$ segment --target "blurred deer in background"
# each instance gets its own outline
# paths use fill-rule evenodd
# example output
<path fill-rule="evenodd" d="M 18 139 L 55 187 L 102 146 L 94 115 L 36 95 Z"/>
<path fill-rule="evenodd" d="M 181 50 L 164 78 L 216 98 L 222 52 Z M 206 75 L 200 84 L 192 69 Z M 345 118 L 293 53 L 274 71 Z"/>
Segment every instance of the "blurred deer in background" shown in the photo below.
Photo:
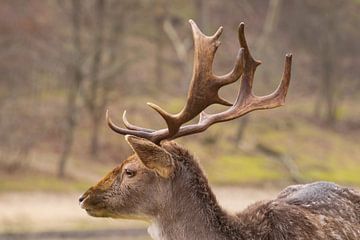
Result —
<path fill-rule="evenodd" d="M 123 121 L 126 128 L 117 127 L 107 115 L 108 124 L 112 130 L 123 135 L 135 154 L 124 161 L 106 176 L 96 185 L 84 193 L 79 199 L 81 206 L 90 216 L 143 220 L 151 222 L 149 232 L 153 239 L 172 240 L 196 239 L 200 240 L 249 239 L 279 240 L 284 239 L 299 240 L 324 239 L 360 239 L 360 194 L 350 189 L 341 187 L 333 183 L 319 182 L 310 184 L 291 186 L 282 191 L 275 200 L 255 203 L 240 213 L 230 214 L 220 207 L 203 172 L 194 158 L 188 151 L 171 140 L 184 136 L 201 132 L 213 124 L 238 118 L 254 110 L 274 108 L 283 105 L 289 85 L 291 68 L 291 54 L 286 54 L 285 67 L 281 82 L 276 91 L 269 95 L 261 97 L 253 95 L 252 88 L 255 70 L 260 63 L 252 58 L 244 34 L 244 23 L 240 24 L 238 32 L 240 47 L 232 72 L 222 76 L 213 75 L 212 68 L 215 53 L 220 43 L 219 38 L 222 32 L 222 27 L 212 36 L 207 36 L 202 33 L 194 22 L 190 20 L 194 42 L 194 68 L 186 105 L 180 113 L 171 115 L 156 105 L 149 103 L 165 120 L 168 128 L 159 130 L 146 129 L 128 123 L 124 112 Z M 218 92 L 221 87 L 236 81 L 241 77 L 241 85 L 237 98 L 232 105 L 218 96 Z M 214 114 L 208 114 L 204 112 L 207 107 L 216 103 L 230 106 L 226 111 Z M 182 125 L 201 114 L 197 124 Z"/>

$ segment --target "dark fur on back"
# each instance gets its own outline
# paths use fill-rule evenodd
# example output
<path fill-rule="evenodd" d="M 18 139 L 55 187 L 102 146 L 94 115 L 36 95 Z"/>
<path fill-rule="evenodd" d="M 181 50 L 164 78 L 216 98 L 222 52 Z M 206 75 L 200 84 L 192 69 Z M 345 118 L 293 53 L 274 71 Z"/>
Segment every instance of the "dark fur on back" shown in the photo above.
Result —
<path fill-rule="evenodd" d="M 235 215 L 228 214 L 220 207 L 198 163 L 189 152 L 173 142 L 167 142 L 162 145 L 173 157 L 177 166 L 174 175 L 174 185 L 184 184 L 186 178 L 185 189 L 177 192 L 179 198 L 187 198 L 190 204 L 200 207 L 197 211 L 203 222 L 198 224 L 206 224 L 214 237 L 208 239 L 229 239 L 280 240 L 307 240 L 311 239 L 328 240 L 351 240 L 360 239 L 360 194 L 355 191 L 332 183 L 320 182 L 309 184 L 291 186 L 282 191 L 276 199 L 265 202 L 259 202 L 250 206 L 242 212 Z M 194 221 L 193 226 L 197 226 Z"/>

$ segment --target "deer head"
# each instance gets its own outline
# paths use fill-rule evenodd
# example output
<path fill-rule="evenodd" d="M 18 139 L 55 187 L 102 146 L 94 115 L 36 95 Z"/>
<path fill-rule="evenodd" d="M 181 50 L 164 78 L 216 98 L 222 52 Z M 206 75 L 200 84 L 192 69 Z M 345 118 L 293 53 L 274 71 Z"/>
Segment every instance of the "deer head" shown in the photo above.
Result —
<path fill-rule="evenodd" d="M 158 215 L 173 201 L 174 192 L 180 192 L 186 189 L 186 184 L 200 184 L 191 181 L 191 174 L 193 178 L 201 178 L 203 182 L 206 182 L 199 168 L 195 166 L 197 174 L 190 173 L 188 168 L 184 167 L 184 163 L 178 161 L 178 154 L 173 151 L 172 143 L 168 141 L 183 136 L 198 133 L 203 131 L 213 124 L 238 118 L 254 110 L 274 108 L 283 105 L 289 85 L 291 68 L 291 54 L 286 54 L 285 68 L 280 85 L 272 94 L 260 97 L 253 94 L 252 89 L 255 70 L 260 63 L 252 58 L 244 34 L 244 23 L 239 24 L 238 33 L 240 46 L 234 66 L 230 73 L 220 76 L 213 74 L 212 67 L 215 53 L 220 43 L 219 38 L 222 32 L 222 27 L 212 36 L 207 36 L 202 33 L 194 22 L 190 20 L 195 48 L 193 74 L 189 89 L 187 101 L 181 112 L 177 114 L 170 114 L 155 104 L 149 103 L 150 107 L 156 110 L 165 120 L 168 128 L 158 130 L 146 129 L 129 123 L 124 112 L 123 121 L 126 128 L 122 128 L 114 124 L 107 113 L 107 122 L 111 129 L 125 137 L 135 154 L 128 158 L 101 180 L 98 184 L 91 188 L 79 199 L 82 207 L 92 216 L 121 218 L 150 219 Z M 241 77 L 240 89 L 236 100 L 232 105 L 218 96 L 218 91 L 223 86 L 235 82 Z M 204 112 L 207 107 L 216 103 L 231 106 L 223 112 L 212 114 L 208 114 Z M 182 125 L 201 114 L 197 124 Z M 178 200 L 183 198 L 178 195 Z"/>
<path fill-rule="evenodd" d="M 98 184 L 91 188 L 80 198 L 81 206 L 91 215 L 97 217 L 107 217 L 137 219 L 145 219 L 157 213 L 164 200 L 170 191 L 170 185 L 168 180 L 174 171 L 175 165 L 174 161 L 171 156 L 164 148 L 153 143 L 148 140 L 134 136 L 128 135 L 125 138 L 135 153 L 104 177 Z"/>

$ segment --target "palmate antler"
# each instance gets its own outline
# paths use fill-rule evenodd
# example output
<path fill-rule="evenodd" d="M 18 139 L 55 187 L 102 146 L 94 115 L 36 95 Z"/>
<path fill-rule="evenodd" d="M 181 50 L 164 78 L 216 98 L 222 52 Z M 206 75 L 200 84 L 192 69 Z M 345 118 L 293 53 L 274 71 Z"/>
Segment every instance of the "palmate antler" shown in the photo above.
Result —
<path fill-rule="evenodd" d="M 180 113 L 174 115 L 168 113 L 158 106 L 149 102 L 148 105 L 157 111 L 166 121 L 168 129 L 155 130 L 143 128 L 130 124 L 126 118 L 126 111 L 124 111 L 123 118 L 123 122 L 127 129 L 119 127 L 112 122 L 107 111 L 106 115 L 107 121 L 111 129 L 120 134 L 124 135 L 128 134 L 148 139 L 154 143 L 159 144 L 161 140 L 178 138 L 182 136 L 193 134 L 204 131 L 213 124 L 238 118 L 252 111 L 257 110 L 275 108 L 284 104 L 285 99 L 289 85 L 291 72 L 291 54 L 286 54 L 285 67 L 281 82 L 277 89 L 270 95 L 260 97 L 256 96 L 252 93 L 252 88 L 255 71 L 260 62 L 253 59 L 250 53 L 244 34 L 244 23 L 240 23 L 238 31 L 240 47 L 235 64 L 231 72 L 222 76 L 215 76 L 212 71 L 212 66 L 216 50 L 220 44 L 219 38 L 222 32 L 221 26 L 213 36 L 207 36 L 202 33 L 197 26 L 194 21 L 190 20 L 194 42 L 194 63 L 193 74 L 189 89 L 187 101 L 184 107 Z M 218 93 L 220 88 L 225 85 L 232 83 L 241 78 L 241 84 L 236 101 L 232 104 L 219 97 Z M 206 114 L 204 111 L 207 107 L 216 103 L 232 107 L 223 112 L 214 114 Z M 199 123 L 183 126 L 182 125 L 200 114 Z"/>

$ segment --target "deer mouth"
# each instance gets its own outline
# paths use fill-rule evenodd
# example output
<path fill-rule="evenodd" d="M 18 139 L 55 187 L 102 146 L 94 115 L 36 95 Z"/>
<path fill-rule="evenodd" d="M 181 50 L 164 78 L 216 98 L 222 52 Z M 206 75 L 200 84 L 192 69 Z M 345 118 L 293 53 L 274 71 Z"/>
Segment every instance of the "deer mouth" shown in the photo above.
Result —
<path fill-rule="evenodd" d="M 84 202 L 80 204 L 81 208 L 85 210 L 88 215 L 95 217 L 108 217 L 109 215 L 106 209 L 106 208 L 101 206 L 88 204 L 85 200 Z"/>
<path fill-rule="evenodd" d="M 108 214 L 105 213 L 107 212 L 101 201 L 97 198 L 91 197 L 91 195 L 89 194 L 85 194 L 79 199 L 80 203 L 80 207 L 86 211 L 90 216 L 97 217 L 107 217 Z"/>
<path fill-rule="evenodd" d="M 104 210 L 106 209 L 97 209 L 85 208 L 85 210 L 87 213 L 89 215 L 93 217 L 109 217 L 109 213 L 108 215 L 107 212 Z"/>

